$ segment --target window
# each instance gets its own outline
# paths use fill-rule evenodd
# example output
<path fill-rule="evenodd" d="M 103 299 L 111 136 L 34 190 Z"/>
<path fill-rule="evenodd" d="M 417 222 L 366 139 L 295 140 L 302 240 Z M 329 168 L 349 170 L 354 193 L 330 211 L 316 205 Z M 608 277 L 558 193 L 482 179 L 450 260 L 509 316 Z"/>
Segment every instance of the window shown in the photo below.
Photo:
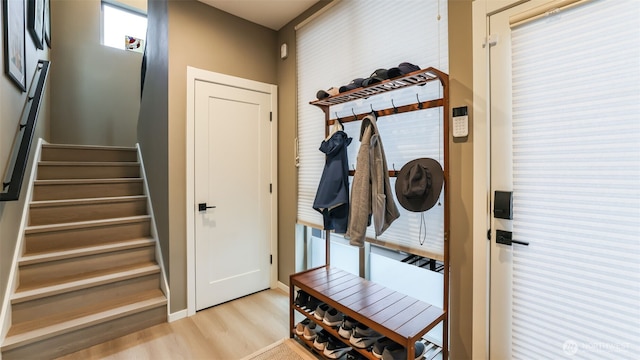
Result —
<path fill-rule="evenodd" d="M 103 45 L 120 49 L 126 49 L 142 52 L 144 48 L 144 42 L 146 38 L 147 22 L 146 14 L 140 10 L 119 3 L 102 1 L 102 43 Z M 131 47 L 127 48 L 126 43 L 132 43 Z M 127 41 L 127 37 L 133 38 Z"/>

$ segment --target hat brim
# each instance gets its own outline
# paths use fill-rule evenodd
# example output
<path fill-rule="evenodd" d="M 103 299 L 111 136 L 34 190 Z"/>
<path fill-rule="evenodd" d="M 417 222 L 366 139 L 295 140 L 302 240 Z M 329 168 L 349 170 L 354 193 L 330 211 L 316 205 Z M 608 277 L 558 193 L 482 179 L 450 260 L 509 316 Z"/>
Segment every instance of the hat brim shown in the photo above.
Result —
<path fill-rule="evenodd" d="M 439 198 L 442 190 L 444 179 L 443 170 L 438 161 L 430 158 L 420 158 L 411 161 L 405 164 L 398 173 L 396 178 L 395 189 L 397 199 L 402 207 L 409 211 L 416 212 L 421 212 L 429 210 L 435 205 Z M 409 169 L 417 163 L 428 169 L 431 175 L 431 187 L 426 196 L 419 198 L 408 198 L 402 195 L 402 190 L 406 185 Z"/>

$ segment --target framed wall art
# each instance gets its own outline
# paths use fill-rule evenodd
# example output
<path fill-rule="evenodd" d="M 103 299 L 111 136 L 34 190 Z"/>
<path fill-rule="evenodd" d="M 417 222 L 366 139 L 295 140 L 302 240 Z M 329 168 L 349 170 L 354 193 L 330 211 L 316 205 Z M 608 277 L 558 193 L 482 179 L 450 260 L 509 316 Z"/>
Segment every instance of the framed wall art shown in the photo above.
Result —
<path fill-rule="evenodd" d="M 38 49 L 44 49 L 44 0 L 28 0 L 28 18 L 27 24 L 29 32 L 35 44 Z"/>
<path fill-rule="evenodd" d="M 4 56 L 5 72 L 15 83 L 22 91 L 26 91 L 26 65 L 25 32 L 25 2 L 21 1 L 3 0 L 4 32 Z"/>

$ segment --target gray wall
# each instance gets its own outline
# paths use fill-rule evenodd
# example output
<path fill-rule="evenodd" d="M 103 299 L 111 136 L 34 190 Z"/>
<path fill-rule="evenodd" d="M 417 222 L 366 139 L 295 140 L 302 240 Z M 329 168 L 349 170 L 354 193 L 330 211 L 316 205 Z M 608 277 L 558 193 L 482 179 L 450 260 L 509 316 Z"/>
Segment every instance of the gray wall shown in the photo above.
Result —
<path fill-rule="evenodd" d="M 168 2 L 168 52 L 169 56 L 168 99 L 168 137 L 166 145 L 158 147 L 159 156 L 168 155 L 168 181 L 166 190 L 168 194 L 168 207 L 169 277 L 171 292 L 171 312 L 186 309 L 186 209 L 186 131 L 186 68 L 189 66 L 276 85 L 276 61 L 278 53 L 276 32 L 233 16 L 194 0 L 176 0 Z M 149 173 L 149 177 L 166 176 L 166 173 Z M 145 131 L 155 131 L 145 127 Z"/>
<path fill-rule="evenodd" d="M 49 129 L 50 125 L 49 114 L 51 79 L 49 79 L 38 120 L 30 153 L 30 158 L 19 200 L 10 202 L 0 202 L 0 305 L 3 301 L 8 282 L 8 278 L 18 237 L 18 232 L 25 200 L 25 195 L 28 187 L 26 183 L 28 181 L 38 138 L 49 139 Z M 13 148 L 16 132 L 26 100 L 26 92 L 21 92 L 4 73 L 4 56 L 0 56 L 0 68 L 2 72 L 0 79 L 0 175 L 3 179 Z M 27 89 L 35 72 L 36 64 L 39 59 L 49 59 L 49 49 L 45 46 L 44 50 L 36 49 L 29 34 L 25 31 L 26 51 Z M 4 17 L 0 15 L 0 27 L 4 33 Z M 4 36 L 0 37 L 2 44 L 0 48 L 4 49 Z"/>
<path fill-rule="evenodd" d="M 165 268 L 168 269 L 170 260 L 169 231 L 168 176 L 168 65 L 169 61 L 168 52 L 168 37 L 167 0 L 155 0 L 149 2 L 148 10 L 147 57 L 145 84 L 140 106 L 140 111 L 137 128 L 137 133 L 145 167 L 155 220 Z"/>
<path fill-rule="evenodd" d="M 52 36 L 53 47 L 51 53 L 52 66 L 51 87 L 51 115 L 52 119 L 51 140 L 55 143 L 130 146 L 135 145 L 138 114 L 140 106 L 140 86 L 139 76 L 142 54 L 121 50 L 101 45 L 101 0 L 51 0 Z"/>

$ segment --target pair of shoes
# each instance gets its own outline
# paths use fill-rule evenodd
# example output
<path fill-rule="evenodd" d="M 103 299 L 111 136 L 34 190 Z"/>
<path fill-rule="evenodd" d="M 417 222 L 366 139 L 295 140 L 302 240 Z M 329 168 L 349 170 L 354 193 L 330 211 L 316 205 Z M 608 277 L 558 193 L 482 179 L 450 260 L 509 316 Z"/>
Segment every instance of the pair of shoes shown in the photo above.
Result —
<path fill-rule="evenodd" d="M 309 299 L 310 296 L 304 291 L 303 290 L 299 290 L 294 301 L 294 304 L 299 307 L 303 308 L 307 303 Z"/>
<path fill-rule="evenodd" d="M 328 342 L 329 337 L 332 336 L 324 329 L 319 332 L 318 332 L 313 344 L 314 348 L 320 351 L 324 351 L 325 348 Z"/>
<path fill-rule="evenodd" d="M 372 346 L 379 339 L 383 336 L 367 326 L 363 324 L 357 324 L 350 338 L 349 342 L 354 346 L 361 349 L 366 349 Z"/>
<path fill-rule="evenodd" d="M 308 312 L 315 310 L 317 306 L 321 303 L 319 300 L 302 290 L 299 290 L 295 299 L 294 304 L 299 307 Z"/>
<path fill-rule="evenodd" d="M 325 315 L 326 311 L 330 309 L 330 307 L 328 304 L 324 303 L 320 303 L 316 308 L 314 311 L 314 317 L 318 320 L 323 320 Z"/>
<path fill-rule="evenodd" d="M 343 314 L 338 311 L 337 309 L 330 307 L 329 309 L 325 311 L 323 319 L 323 323 L 329 326 L 334 327 L 338 326 L 339 325 L 343 322 Z"/>
<path fill-rule="evenodd" d="M 407 352 L 405 348 L 399 344 L 395 344 L 385 348 L 382 354 L 382 360 L 401 360 L 407 358 Z M 415 353 L 414 359 L 417 360 L 419 359 L 426 353 L 427 349 L 424 343 L 418 341 L 415 344 Z"/>
<path fill-rule="evenodd" d="M 302 334 L 303 338 L 309 341 L 316 339 L 317 335 L 322 329 L 318 324 L 312 321 L 310 321 L 304 328 Z"/>
<path fill-rule="evenodd" d="M 297 335 L 299 336 L 303 336 L 305 327 L 311 323 L 311 320 L 307 318 L 305 318 L 305 319 L 298 323 L 295 328 L 294 330 Z"/>
<path fill-rule="evenodd" d="M 323 355 L 330 359 L 337 359 L 341 357 L 346 353 L 353 349 L 344 343 L 340 340 L 332 336 L 329 335 L 327 343 L 323 351 Z"/>
<path fill-rule="evenodd" d="M 374 344 L 372 349 L 372 353 L 376 358 L 381 359 L 384 351 L 387 347 L 392 346 L 398 345 L 397 343 L 390 339 L 386 337 L 383 337 L 377 340 L 376 340 Z"/>
<path fill-rule="evenodd" d="M 346 316 L 343 321 L 339 328 L 338 332 L 341 337 L 345 339 L 350 339 L 353 334 L 354 329 L 355 329 L 358 324 L 358 322 L 352 318 L 347 316 Z"/>

